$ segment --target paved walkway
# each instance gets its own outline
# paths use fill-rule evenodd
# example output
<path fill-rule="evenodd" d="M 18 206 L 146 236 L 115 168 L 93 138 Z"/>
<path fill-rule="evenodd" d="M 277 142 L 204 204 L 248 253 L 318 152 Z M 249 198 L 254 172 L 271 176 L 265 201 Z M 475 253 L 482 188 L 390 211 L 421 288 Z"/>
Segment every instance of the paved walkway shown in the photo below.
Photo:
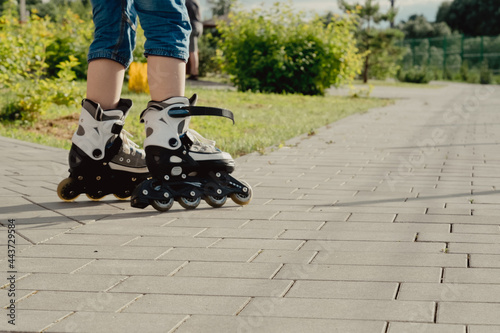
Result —
<path fill-rule="evenodd" d="M 237 176 L 251 183 L 256 195 L 251 205 L 241 208 L 231 203 L 217 210 L 204 205 L 193 211 L 185 211 L 176 204 L 171 212 L 160 214 L 150 208 L 140 211 L 110 197 L 96 204 L 83 196 L 73 203 L 60 202 L 55 193 L 56 184 L 67 175 L 66 151 L 0 138 L 0 217 L 1 281 L 0 299 L 3 307 L 10 304 L 9 288 L 15 289 L 15 311 L 1 309 L 0 331 L 92 332 L 276 332 L 477 333 L 500 332 L 500 198 L 496 188 L 500 186 L 500 88 L 455 84 L 439 89 L 375 88 L 374 96 L 403 97 L 395 105 L 352 116 L 320 130 L 314 136 L 292 139 L 286 147 L 264 155 L 252 154 L 237 160 Z M 14 270 L 7 262 L 8 219 L 15 219 L 16 247 Z M 8 323 L 10 311 L 15 315 L 15 327 Z M 17 279 L 11 286 L 9 276 Z"/>

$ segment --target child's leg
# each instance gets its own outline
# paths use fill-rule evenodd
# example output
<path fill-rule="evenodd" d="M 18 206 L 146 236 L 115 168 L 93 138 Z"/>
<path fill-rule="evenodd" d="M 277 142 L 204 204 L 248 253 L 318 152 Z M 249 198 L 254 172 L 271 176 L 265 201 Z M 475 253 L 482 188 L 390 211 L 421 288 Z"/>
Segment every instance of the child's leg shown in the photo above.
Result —
<path fill-rule="evenodd" d="M 146 39 L 145 48 L 145 54 L 148 58 L 148 82 L 150 87 L 151 99 L 155 101 L 162 101 L 175 96 L 184 96 L 186 63 L 189 56 L 188 47 L 189 36 L 191 31 L 188 14 L 183 0 L 134 0 L 134 6 L 136 11 L 141 21 L 141 25 L 144 30 Z"/>
<path fill-rule="evenodd" d="M 152 101 L 163 101 L 173 96 L 184 96 L 185 90 L 185 77 L 186 65 L 185 61 L 176 58 L 150 55 L 147 59 L 148 63 L 148 81 L 150 89 L 150 93 Z"/>
<path fill-rule="evenodd" d="M 87 81 L 87 99 L 93 100 L 100 104 L 104 110 L 116 108 L 119 102 L 124 79 L 125 69 L 122 64 L 121 64 L 113 60 L 102 58 L 90 62 L 88 66 Z"/>

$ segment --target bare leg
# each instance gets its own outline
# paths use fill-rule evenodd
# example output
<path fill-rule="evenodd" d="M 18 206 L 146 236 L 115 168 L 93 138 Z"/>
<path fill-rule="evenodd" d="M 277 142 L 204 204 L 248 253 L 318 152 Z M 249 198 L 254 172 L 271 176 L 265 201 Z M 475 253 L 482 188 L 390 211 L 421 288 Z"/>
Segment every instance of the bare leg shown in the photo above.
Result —
<path fill-rule="evenodd" d="M 148 81 L 150 89 L 151 100 L 156 101 L 162 101 L 175 96 L 184 96 L 185 92 L 185 79 L 186 63 L 182 60 L 170 57 L 154 56 L 149 55 L 148 58 Z"/>
<path fill-rule="evenodd" d="M 198 52 L 190 52 L 190 74 L 196 76 L 200 75 L 199 74 L 199 57 Z"/>
<path fill-rule="evenodd" d="M 88 67 L 87 82 L 87 98 L 95 102 L 99 103 L 104 110 L 115 108 L 118 104 L 120 98 L 125 72 L 125 68 L 120 63 L 107 59 L 97 59 L 90 62 Z"/>

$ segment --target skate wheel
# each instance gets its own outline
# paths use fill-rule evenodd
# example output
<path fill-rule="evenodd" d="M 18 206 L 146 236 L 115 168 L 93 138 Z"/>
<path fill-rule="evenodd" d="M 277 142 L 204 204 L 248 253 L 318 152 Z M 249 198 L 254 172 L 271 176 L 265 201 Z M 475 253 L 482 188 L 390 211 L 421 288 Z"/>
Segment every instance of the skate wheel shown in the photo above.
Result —
<path fill-rule="evenodd" d="M 227 196 L 206 196 L 204 199 L 209 205 L 215 208 L 219 208 L 223 206 L 226 202 L 227 200 Z"/>
<path fill-rule="evenodd" d="M 60 182 L 57 188 L 57 193 L 60 199 L 66 202 L 71 202 L 75 200 L 79 195 L 79 193 L 77 194 L 74 188 L 75 181 L 71 178 L 66 178 Z"/>
<path fill-rule="evenodd" d="M 201 201 L 201 197 L 191 198 L 184 197 L 180 197 L 178 200 L 179 204 L 184 208 L 189 210 L 190 209 L 195 209 L 199 205 Z"/>
<path fill-rule="evenodd" d="M 86 196 L 92 201 L 100 201 L 104 196 L 105 195 L 93 194 L 87 193 Z"/>
<path fill-rule="evenodd" d="M 236 204 L 241 205 L 245 205 L 249 204 L 252 198 L 253 193 L 252 189 L 248 183 L 244 181 L 240 182 L 247 188 L 247 192 L 245 193 L 233 193 L 231 194 L 231 198 Z"/>
<path fill-rule="evenodd" d="M 153 200 L 151 203 L 151 204 L 157 211 L 164 212 L 168 211 L 173 205 L 174 203 L 174 199 L 172 198 L 168 200 Z"/>
<path fill-rule="evenodd" d="M 131 195 L 132 194 L 124 192 L 126 193 L 115 193 L 114 196 L 119 200 L 126 200 L 130 198 Z"/>

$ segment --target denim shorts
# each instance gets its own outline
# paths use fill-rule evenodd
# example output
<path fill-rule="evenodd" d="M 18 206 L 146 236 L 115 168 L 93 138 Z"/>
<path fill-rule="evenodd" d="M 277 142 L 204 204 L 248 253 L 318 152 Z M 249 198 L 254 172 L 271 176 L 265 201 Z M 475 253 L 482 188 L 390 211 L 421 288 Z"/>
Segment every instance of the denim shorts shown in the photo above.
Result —
<path fill-rule="evenodd" d="M 189 39 L 191 28 L 187 11 L 184 0 L 91 0 L 95 27 L 94 39 L 89 49 L 88 58 L 89 62 L 96 59 L 103 58 L 110 59 L 118 62 L 127 68 L 133 60 L 132 53 L 135 47 L 136 26 L 138 16 L 146 37 L 145 50 L 145 56 L 151 55 L 177 58 L 186 61 L 189 56 Z"/>

